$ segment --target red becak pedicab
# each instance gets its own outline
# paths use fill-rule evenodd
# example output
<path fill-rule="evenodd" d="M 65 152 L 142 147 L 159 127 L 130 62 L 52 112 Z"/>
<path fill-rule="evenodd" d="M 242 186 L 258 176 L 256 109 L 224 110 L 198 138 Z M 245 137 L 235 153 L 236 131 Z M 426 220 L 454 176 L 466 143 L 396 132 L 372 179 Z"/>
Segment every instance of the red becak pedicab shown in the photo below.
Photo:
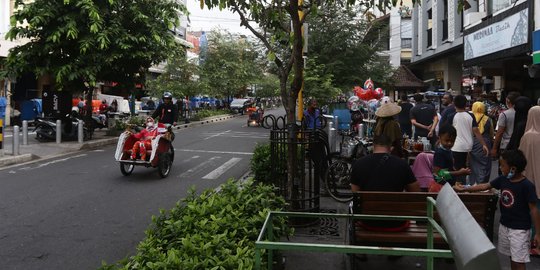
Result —
<path fill-rule="evenodd" d="M 115 154 L 115 158 L 120 164 L 120 170 L 122 174 L 126 176 L 131 174 L 133 171 L 135 166 L 141 166 L 158 168 L 158 172 L 161 178 L 164 178 L 168 176 L 170 172 L 174 158 L 174 149 L 172 142 L 174 139 L 174 134 L 170 126 L 167 126 L 159 122 L 156 130 L 151 139 L 144 141 L 137 134 L 133 134 L 130 129 L 127 130 L 120 135 Z M 138 147 L 134 147 L 136 143 L 141 145 Z M 139 150 L 135 152 L 134 150 Z"/>
<path fill-rule="evenodd" d="M 262 108 L 256 107 L 251 107 L 247 109 L 248 116 L 247 123 L 247 125 L 248 127 L 254 125 L 261 126 L 262 120 L 264 115 L 264 111 Z"/>

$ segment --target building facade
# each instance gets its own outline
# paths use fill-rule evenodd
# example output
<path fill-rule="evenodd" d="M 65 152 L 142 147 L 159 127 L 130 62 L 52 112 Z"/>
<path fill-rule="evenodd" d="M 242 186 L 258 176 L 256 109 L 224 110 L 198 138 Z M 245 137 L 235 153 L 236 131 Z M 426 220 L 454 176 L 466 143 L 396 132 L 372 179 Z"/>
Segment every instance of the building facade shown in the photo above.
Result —
<path fill-rule="evenodd" d="M 416 3 L 413 9 L 412 20 L 413 35 L 412 50 L 412 56 L 410 68 L 422 79 L 428 84 L 430 90 L 450 90 L 459 91 L 461 87 L 462 68 L 463 58 L 462 17 L 457 8 L 458 4 L 458 0 L 422 0 L 420 4 Z"/>
<path fill-rule="evenodd" d="M 534 1 L 522 0 L 518 1 L 504 0 L 481 0 L 476 2 L 471 2 L 471 11 L 467 17 L 464 32 L 464 66 L 466 70 L 474 70 L 474 77 L 483 90 L 496 92 L 504 95 L 510 91 L 517 91 L 536 100 L 540 95 L 540 69 L 538 65 L 540 61 L 535 65 L 533 61 L 534 54 L 533 47 L 535 32 L 539 28 L 534 24 L 540 19 Z"/>

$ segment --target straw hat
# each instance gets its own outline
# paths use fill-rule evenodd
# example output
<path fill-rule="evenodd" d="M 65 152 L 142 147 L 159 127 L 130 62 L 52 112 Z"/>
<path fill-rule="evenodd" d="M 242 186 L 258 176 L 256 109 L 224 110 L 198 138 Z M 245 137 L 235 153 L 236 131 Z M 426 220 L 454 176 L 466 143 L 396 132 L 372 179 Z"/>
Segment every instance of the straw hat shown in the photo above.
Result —
<path fill-rule="evenodd" d="M 379 107 L 375 113 L 376 116 L 379 117 L 390 117 L 398 114 L 401 112 L 402 108 L 394 103 L 390 102 L 386 103 L 385 103 L 380 107 Z"/>

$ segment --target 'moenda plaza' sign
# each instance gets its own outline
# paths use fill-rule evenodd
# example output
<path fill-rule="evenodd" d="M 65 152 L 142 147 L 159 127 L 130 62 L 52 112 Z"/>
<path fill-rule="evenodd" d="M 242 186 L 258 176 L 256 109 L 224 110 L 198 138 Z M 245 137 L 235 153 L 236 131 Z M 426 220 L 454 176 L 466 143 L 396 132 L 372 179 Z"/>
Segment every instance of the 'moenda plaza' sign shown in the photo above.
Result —
<path fill-rule="evenodd" d="M 478 57 L 493 53 L 516 46 L 528 43 L 528 9 L 524 9 L 500 21 L 483 28 L 465 36 L 464 39 L 464 60 L 469 60 Z"/>

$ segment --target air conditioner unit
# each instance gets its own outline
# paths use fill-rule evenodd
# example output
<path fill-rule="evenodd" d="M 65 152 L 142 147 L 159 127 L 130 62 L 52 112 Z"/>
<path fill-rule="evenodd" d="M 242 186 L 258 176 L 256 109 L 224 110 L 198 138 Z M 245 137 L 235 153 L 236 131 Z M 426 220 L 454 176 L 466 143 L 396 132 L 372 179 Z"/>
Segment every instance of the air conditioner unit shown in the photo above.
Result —
<path fill-rule="evenodd" d="M 464 20 L 463 24 L 465 27 L 478 22 L 483 18 L 486 17 L 486 12 L 471 12 L 469 13 L 464 15 Z"/>

